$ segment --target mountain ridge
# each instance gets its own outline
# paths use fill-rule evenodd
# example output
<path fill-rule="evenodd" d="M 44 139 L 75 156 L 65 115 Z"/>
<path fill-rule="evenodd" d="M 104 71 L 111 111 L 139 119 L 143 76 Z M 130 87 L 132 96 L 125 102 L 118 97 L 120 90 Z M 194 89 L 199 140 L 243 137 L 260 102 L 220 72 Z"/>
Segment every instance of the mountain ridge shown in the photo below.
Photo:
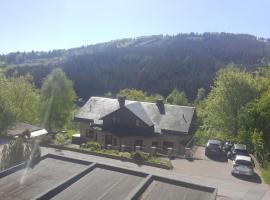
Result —
<path fill-rule="evenodd" d="M 174 88 L 185 91 L 190 100 L 194 100 L 198 88 L 203 87 L 208 91 L 215 74 L 219 69 L 230 63 L 234 63 L 240 67 L 249 70 L 253 70 L 264 65 L 268 60 L 270 56 L 270 40 L 246 34 L 216 33 L 207 33 L 199 34 L 192 33 L 188 34 L 179 34 L 174 36 L 164 35 L 145 36 L 134 38 L 128 38 L 63 50 L 57 50 L 46 52 L 19 52 L 2 55 L 0 59 L 5 62 L 7 66 L 6 75 L 10 76 L 31 73 L 37 86 L 41 86 L 44 77 L 55 67 L 61 67 L 74 82 L 75 89 L 79 97 L 87 98 L 93 95 L 102 95 L 107 92 L 117 93 L 120 89 L 127 88 L 134 88 L 143 90 L 149 93 L 160 93 L 165 96 Z"/>

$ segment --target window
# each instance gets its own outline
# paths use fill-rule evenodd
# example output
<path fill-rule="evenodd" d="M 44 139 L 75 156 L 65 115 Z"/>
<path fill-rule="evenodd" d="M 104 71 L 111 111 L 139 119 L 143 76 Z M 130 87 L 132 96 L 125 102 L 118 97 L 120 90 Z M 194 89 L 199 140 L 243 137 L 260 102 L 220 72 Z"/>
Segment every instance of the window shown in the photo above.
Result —
<path fill-rule="evenodd" d="M 113 138 L 113 146 L 117 146 L 117 139 L 115 138 Z"/>
<path fill-rule="evenodd" d="M 163 149 L 167 150 L 169 148 L 173 148 L 174 147 L 174 143 L 172 142 L 164 141 L 163 144 Z"/>
<path fill-rule="evenodd" d="M 143 140 L 135 140 L 134 142 L 134 146 L 141 146 L 142 148 L 143 144 Z"/>
<path fill-rule="evenodd" d="M 94 134 L 93 130 L 89 129 L 86 129 L 85 135 L 87 136 L 85 137 L 93 138 Z"/>
<path fill-rule="evenodd" d="M 136 126 L 140 126 L 140 121 L 138 120 L 136 120 Z"/>
<path fill-rule="evenodd" d="M 118 117 L 113 117 L 113 123 L 120 123 L 120 118 Z"/>
<path fill-rule="evenodd" d="M 152 144 L 153 147 L 158 147 L 159 146 L 157 141 L 153 141 Z"/>

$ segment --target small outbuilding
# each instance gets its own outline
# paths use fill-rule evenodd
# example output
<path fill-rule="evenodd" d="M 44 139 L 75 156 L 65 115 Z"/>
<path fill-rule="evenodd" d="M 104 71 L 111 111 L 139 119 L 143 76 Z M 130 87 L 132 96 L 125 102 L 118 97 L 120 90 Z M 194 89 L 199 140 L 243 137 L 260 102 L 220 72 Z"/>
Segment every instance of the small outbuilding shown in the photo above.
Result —
<path fill-rule="evenodd" d="M 47 130 L 41 127 L 40 127 L 26 123 L 17 122 L 7 130 L 6 135 L 11 138 L 22 137 L 35 138 L 43 136 L 47 134 L 48 134 Z"/>

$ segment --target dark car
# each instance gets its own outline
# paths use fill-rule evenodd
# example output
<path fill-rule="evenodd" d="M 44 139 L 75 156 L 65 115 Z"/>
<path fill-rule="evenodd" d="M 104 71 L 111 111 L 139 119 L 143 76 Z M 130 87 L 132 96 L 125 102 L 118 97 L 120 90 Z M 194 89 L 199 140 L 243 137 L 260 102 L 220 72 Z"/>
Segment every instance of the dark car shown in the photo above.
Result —
<path fill-rule="evenodd" d="M 244 156 L 249 156 L 249 153 L 248 153 L 246 145 L 242 144 L 234 144 L 232 147 L 230 152 L 228 152 L 228 157 L 230 157 L 233 161 L 237 155 Z"/>
<path fill-rule="evenodd" d="M 217 156 L 223 155 L 222 146 L 222 142 L 219 140 L 213 139 L 209 139 L 211 140 L 208 140 L 205 150 L 205 155 L 208 156 L 210 155 Z"/>

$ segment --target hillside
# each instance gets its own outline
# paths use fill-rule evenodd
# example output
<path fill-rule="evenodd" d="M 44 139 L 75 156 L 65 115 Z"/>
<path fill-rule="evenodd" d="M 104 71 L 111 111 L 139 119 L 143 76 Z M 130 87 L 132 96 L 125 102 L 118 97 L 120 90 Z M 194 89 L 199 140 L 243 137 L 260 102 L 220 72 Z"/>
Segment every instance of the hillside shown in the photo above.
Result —
<path fill-rule="evenodd" d="M 5 62 L 7 67 L 5 71 L 8 76 L 31 73 L 33 75 L 36 85 L 40 87 L 44 77 L 54 68 L 58 66 L 64 69 L 69 78 L 73 80 L 76 92 L 79 97 L 87 98 L 93 95 L 102 95 L 107 92 L 115 93 L 124 88 L 134 88 L 153 93 L 158 93 L 167 96 L 174 87 L 185 92 L 190 100 L 194 100 L 198 88 L 204 87 L 208 91 L 215 75 L 216 71 L 228 64 L 233 62 L 241 68 L 252 70 L 263 65 L 270 56 L 270 40 L 262 40 L 250 35 L 242 34 L 214 33 L 192 34 L 181 34 L 174 36 L 164 36 L 160 35 L 118 40 L 114 41 L 65 50 L 56 50 L 48 52 L 30 52 L 28 53 L 18 52 L 0 56 L 1 62 Z"/>

